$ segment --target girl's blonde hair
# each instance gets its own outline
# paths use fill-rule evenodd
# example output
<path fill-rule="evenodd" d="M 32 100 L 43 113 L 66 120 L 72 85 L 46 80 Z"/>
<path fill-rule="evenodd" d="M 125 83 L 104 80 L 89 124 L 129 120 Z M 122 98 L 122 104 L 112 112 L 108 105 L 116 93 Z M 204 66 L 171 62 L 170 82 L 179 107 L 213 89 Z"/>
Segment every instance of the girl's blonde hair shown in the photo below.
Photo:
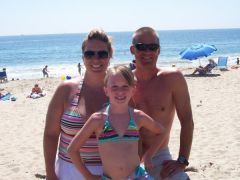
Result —
<path fill-rule="evenodd" d="M 108 80 L 111 75 L 120 74 L 121 74 L 130 86 L 134 86 L 135 85 L 135 81 L 134 76 L 131 70 L 126 66 L 122 65 L 118 65 L 108 69 L 106 75 L 104 79 L 104 85 L 107 86 L 107 84 Z"/>

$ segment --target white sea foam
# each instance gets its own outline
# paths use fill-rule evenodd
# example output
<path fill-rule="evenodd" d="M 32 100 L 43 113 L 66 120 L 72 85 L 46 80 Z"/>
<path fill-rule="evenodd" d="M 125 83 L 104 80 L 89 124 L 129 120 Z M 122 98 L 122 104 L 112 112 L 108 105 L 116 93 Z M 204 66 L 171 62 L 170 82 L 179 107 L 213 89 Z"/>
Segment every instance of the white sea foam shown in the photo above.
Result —
<path fill-rule="evenodd" d="M 8 79 L 33 79 L 42 78 L 43 76 L 42 69 L 45 65 L 33 65 L 29 66 L 25 65 L 17 65 L 15 66 L 11 66 L 7 67 L 6 66 L 7 70 Z M 187 60 L 173 59 L 165 60 L 165 61 L 160 57 L 158 61 L 158 66 L 166 67 L 170 67 L 174 65 L 175 67 L 184 68 L 192 68 L 196 67 L 200 65 L 204 65 L 208 63 L 208 59 L 211 58 L 215 60 L 216 63 L 218 57 L 214 56 L 209 56 L 211 57 L 202 58 L 198 60 L 191 61 Z M 57 77 L 66 76 L 75 77 L 79 75 L 78 72 L 77 64 L 65 64 L 57 65 L 53 64 L 55 65 L 48 65 L 49 77 Z M 235 55 L 231 56 L 225 55 L 229 57 L 228 60 L 228 66 L 230 66 L 236 64 L 236 58 L 240 56 L 239 55 Z M 124 64 L 128 65 L 131 61 L 118 61 L 115 60 L 111 61 L 111 66 L 113 66 L 117 64 Z M 82 65 L 82 73 L 86 72 L 85 71 L 85 68 L 83 64 Z"/>

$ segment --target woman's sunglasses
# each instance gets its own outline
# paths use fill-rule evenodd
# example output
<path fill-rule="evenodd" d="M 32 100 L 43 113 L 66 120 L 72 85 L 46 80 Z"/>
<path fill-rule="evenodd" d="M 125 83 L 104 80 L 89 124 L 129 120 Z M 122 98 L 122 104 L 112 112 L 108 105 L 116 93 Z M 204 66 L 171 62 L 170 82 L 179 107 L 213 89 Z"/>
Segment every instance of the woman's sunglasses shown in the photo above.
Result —
<path fill-rule="evenodd" d="M 138 43 L 133 46 L 135 46 L 137 50 L 142 51 L 150 50 L 151 51 L 157 51 L 155 50 L 159 49 L 160 46 L 158 46 L 160 45 L 155 43 L 149 44 Z"/>
<path fill-rule="evenodd" d="M 94 59 L 92 58 L 101 59 L 105 59 L 109 57 L 109 55 L 108 51 L 103 50 L 101 51 L 94 51 L 88 50 L 83 53 L 84 58 L 89 59 Z"/>

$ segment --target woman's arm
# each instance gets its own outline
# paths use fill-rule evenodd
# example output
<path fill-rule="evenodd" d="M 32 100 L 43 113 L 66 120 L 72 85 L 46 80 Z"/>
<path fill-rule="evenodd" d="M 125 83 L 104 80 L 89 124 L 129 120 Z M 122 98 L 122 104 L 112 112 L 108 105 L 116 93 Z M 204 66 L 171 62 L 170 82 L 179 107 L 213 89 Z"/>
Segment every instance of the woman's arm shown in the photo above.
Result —
<path fill-rule="evenodd" d="M 61 84 L 57 89 L 49 105 L 48 110 L 46 117 L 46 122 L 45 126 L 43 142 L 44 154 L 45 161 L 46 173 L 47 179 L 51 179 L 52 180 L 57 179 L 55 172 L 55 160 L 57 149 L 58 142 L 60 131 L 60 120 L 64 110 L 64 103 L 68 97 L 66 96 L 69 96 L 71 90 L 70 86 L 67 86 L 63 84 Z"/>

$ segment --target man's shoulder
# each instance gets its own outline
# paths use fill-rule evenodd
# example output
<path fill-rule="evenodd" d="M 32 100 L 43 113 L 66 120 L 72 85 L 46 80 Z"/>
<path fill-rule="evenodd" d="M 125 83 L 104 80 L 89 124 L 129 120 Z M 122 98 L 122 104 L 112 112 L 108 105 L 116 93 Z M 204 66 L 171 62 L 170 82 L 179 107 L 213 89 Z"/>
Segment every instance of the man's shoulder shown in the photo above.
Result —
<path fill-rule="evenodd" d="M 159 77 L 169 78 L 173 77 L 174 78 L 178 77 L 182 77 L 183 75 L 181 71 L 182 70 L 180 70 L 176 68 L 166 67 L 162 67 L 164 68 L 159 68 L 157 75 Z"/>
<path fill-rule="evenodd" d="M 180 69 L 174 68 L 161 68 L 160 70 L 159 68 L 158 77 L 157 75 L 158 79 L 157 82 L 158 80 L 159 84 L 165 83 L 164 84 L 169 86 L 170 87 L 175 87 L 181 85 L 185 82 L 185 79 Z"/>

